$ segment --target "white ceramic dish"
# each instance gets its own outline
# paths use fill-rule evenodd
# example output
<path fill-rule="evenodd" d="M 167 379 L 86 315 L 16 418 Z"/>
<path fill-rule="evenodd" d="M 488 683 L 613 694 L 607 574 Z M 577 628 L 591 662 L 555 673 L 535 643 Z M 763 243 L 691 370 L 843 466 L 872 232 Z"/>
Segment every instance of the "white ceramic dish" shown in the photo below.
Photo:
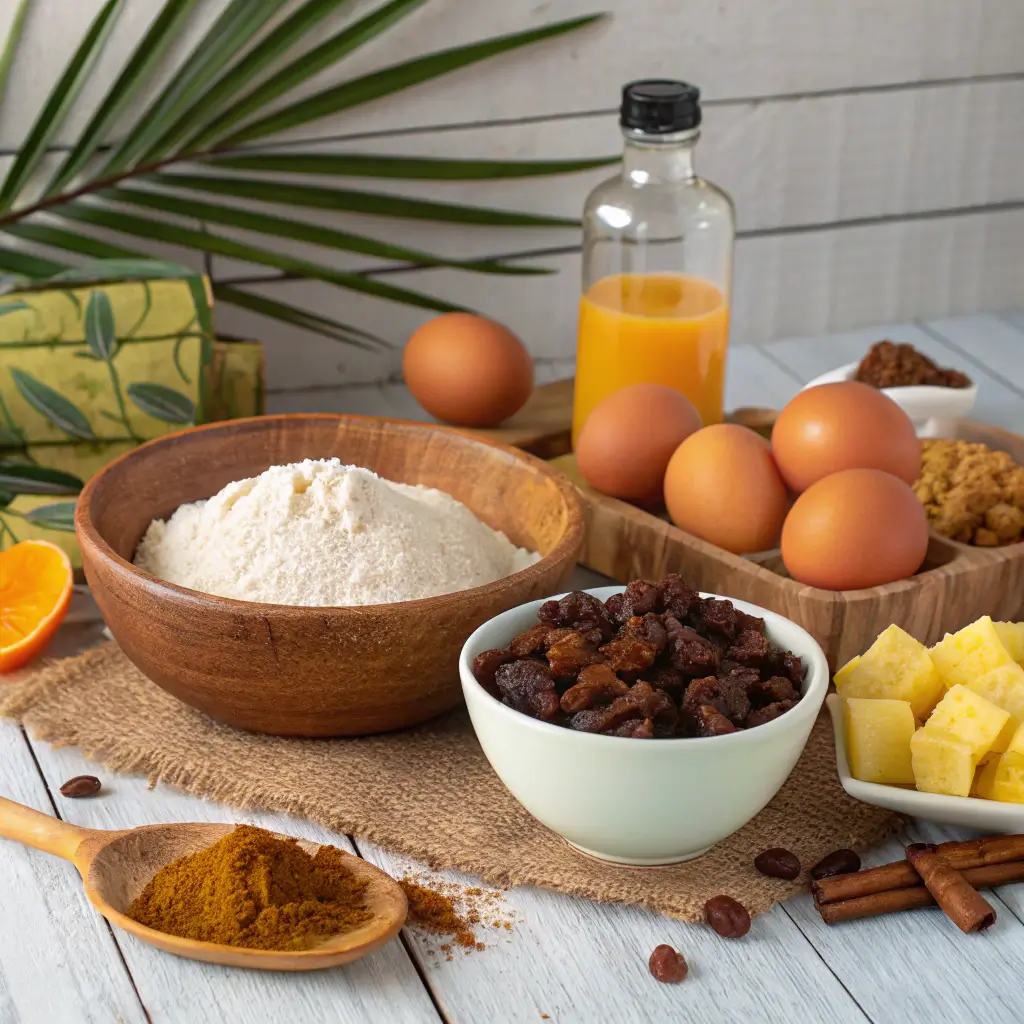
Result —
<path fill-rule="evenodd" d="M 952 421 L 967 417 L 975 403 L 977 395 L 977 385 L 973 383 L 968 388 L 955 388 L 932 386 L 915 386 L 881 389 L 885 395 L 901 406 L 914 423 L 918 436 L 927 438 L 950 436 Z M 819 376 L 806 385 L 804 390 L 823 384 L 850 380 L 854 378 L 859 363 L 851 363 Z"/>
<path fill-rule="evenodd" d="M 921 792 L 905 787 L 863 782 L 854 778 L 850 771 L 846 753 L 842 703 L 837 694 L 829 694 L 827 704 L 833 723 L 838 774 L 844 790 L 851 796 L 863 802 L 929 821 L 992 832 L 1016 834 L 1024 831 L 1024 806 L 972 797 L 959 797 Z"/>
<path fill-rule="evenodd" d="M 540 600 L 504 612 L 479 627 L 467 640 L 460 658 L 461 681 L 474 729 L 489 762 L 508 789 L 530 813 L 581 851 L 605 860 L 640 866 L 667 864 L 696 857 L 747 823 L 772 799 L 790 773 L 803 750 L 827 690 L 829 677 L 826 658 L 810 635 L 794 623 L 764 608 L 734 600 L 736 608 L 765 619 L 767 634 L 774 643 L 800 656 L 807 669 L 801 702 L 789 712 L 757 728 L 717 737 L 641 740 L 588 734 L 538 721 L 502 704 L 483 689 L 471 673 L 472 659 L 485 650 L 506 646 L 514 637 L 536 623 Z M 588 591 L 602 601 L 626 588 L 614 585 Z"/>

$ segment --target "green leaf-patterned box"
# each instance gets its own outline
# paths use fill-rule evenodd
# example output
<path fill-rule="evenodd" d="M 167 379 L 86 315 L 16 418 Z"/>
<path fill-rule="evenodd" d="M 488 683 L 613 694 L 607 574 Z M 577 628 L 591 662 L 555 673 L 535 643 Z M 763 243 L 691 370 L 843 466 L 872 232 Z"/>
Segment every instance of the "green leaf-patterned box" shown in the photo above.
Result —
<path fill-rule="evenodd" d="M 228 416 L 256 415 L 262 412 L 262 351 L 257 344 L 216 342 L 213 336 L 210 288 L 206 278 L 195 276 L 79 284 L 72 279 L 0 296 L 0 548 L 33 536 L 59 543 L 78 564 L 72 524 L 74 497 L 83 482 L 111 459 L 139 443 L 195 423 Z"/>

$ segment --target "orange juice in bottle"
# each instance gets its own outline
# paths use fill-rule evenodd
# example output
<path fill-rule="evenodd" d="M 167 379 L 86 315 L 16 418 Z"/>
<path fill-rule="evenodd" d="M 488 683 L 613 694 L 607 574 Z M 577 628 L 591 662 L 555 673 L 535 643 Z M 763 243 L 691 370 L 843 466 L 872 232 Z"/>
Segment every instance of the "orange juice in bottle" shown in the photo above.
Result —
<path fill-rule="evenodd" d="M 733 207 L 726 193 L 694 174 L 691 155 L 700 126 L 699 90 L 682 82 L 652 80 L 632 83 L 624 87 L 621 122 L 626 143 L 621 173 L 598 186 L 588 198 L 584 212 L 583 288 L 580 304 L 573 428 L 573 441 L 593 407 L 610 393 L 636 382 L 662 383 L 681 391 L 695 404 L 705 424 L 722 421 L 734 229 Z"/>

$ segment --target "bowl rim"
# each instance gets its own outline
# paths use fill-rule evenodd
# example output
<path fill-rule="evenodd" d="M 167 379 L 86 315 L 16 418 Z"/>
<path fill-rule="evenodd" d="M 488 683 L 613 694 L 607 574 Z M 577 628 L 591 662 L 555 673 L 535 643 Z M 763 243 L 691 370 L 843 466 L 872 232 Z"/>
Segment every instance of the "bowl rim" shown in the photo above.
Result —
<path fill-rule="evenodd" d="M 969 398 L 972 405 L 978 393 L 978 383 L 971 377 L 971 384 L 964 388 L 936 385 L 909 385 L 876 389 L 899 403 L 899 396 L 924 400 L 930 398 L 935 400 L 942 399 L 948 400 L 961 395 L 965 404 Z M 851 380 L 860 362 L 852 362 L 837 367 L 818 376 L 808 382 L 802 387 L 801 391 L 825 384 Z"/>
<path fill-rule="evenodd" d="M 107 563 L 111 569 L 155 592 L 162 592 L 172 600 L 185 600 L 221 608 L 227 611 L 249 610 L 278 616 L 335 613 L 367 614 L 427 611 L 507 589 L 578 553 L 584 539 L 585 525 L 582 500 L 576 488 L 564 474 L 531 454 L 503 443 L 466 434 L 456 428 L 401 419 L 337 413 L 299 413 L 249 417 L 197 425 L 157 437 L 131 449 L 105 465 L 87 481 L 76 502 L 74 521 L 76 538 L 80 548 Z M 567 513 L 566 529 L 552 550 L 524 569 L 476 587 L 409 601 L 362 605 L 298 605 L 248 601 L 209 594 L 156 577 L 117 554 L 104 538 L 92 518 L 92 500 L 104 477 L 152 448 L 207 432 L 247 429 L 257 426 L 266 430 L 274 423 L 309 421 L 353 421 L 363 424 L 389 424 L 411 430 L 453 435 L 461 442 L 493 448 L 533 467 L 554 484 L 565 502 Z"/>
<path fill-rule="evenodd" d="M 704 737 L 678 737 L 661 739 L 643 748 L 653 750 L 674 749 L 681 744 L 691 747 L 695 744 L 735 744 L 758 742 L 757 736 L 778 738 L 809 718 L 816 719 L 824 702 L 830 680 L 830 674 L 826 658 L 820 646 L 807 631 L 792 620 L 770 610 L 743 600 L 709 592 L 699 592 L 700 596 L 727 600 L 749 614 L 758 614 L 768 625 L 780 622 L 798 631 L 801 640 L 806 640 L 806 655 L 802 650 L 798 655 L 808 666 L 801 699 L 795 707 L 785 714 L 754 729 L 745 729 L 724 735 Z M 538 720 L 507 706 L 489 693 L 474 676 L 468 652 L 478 635 L 498 620 L 532 606 L 538 607 L 547 601 L 565 597 L 565 593 L 521 604 L 498 614 L 480 625 L 467 639 L 460 653 L 459 668 L 464 693 L 470 689 L 478 691 L 501 718 L 520 727 L 535 730 L 552 737 L 561 737 L 564 743 L 616 744 L 632 738 L 581 732 Z M 617 584 L 603 587 L 587 588 L 584 592 L 603 599 L 625 591 L 625 585 Z"/>

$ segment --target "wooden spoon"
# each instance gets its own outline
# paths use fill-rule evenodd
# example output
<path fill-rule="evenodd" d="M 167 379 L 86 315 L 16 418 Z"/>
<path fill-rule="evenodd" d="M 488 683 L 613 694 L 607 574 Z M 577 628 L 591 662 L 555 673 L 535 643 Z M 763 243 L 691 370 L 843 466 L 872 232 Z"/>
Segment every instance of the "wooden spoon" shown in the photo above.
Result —
<path fill-rule="evenodd" d="M 81 874 L 90 903 L 108 920 L 147 943 L 179 956 L 236 967 L 294 971 L 328 968 L 362 957 L 397 936 L 407 916 L 407 900 L 401 886 L 390 876 L 360 858 L 347 855 L 346 867 L 356 876 L 368 882 L 364 900 L 374 916 L 369 922 L 303 951 L 267 951 L 185 939 L 149 928 L 126 916 L 125 911 L 162 866 L 208 847 L 235 829 L 233 824 L 207 823 L 158 824 L 129 830 L 110 831 L 80 828 L 0 797 L 0 835 L 71 861 Z M 299 840 L 303 849 L 313 855 L 319 844 Z"/>

